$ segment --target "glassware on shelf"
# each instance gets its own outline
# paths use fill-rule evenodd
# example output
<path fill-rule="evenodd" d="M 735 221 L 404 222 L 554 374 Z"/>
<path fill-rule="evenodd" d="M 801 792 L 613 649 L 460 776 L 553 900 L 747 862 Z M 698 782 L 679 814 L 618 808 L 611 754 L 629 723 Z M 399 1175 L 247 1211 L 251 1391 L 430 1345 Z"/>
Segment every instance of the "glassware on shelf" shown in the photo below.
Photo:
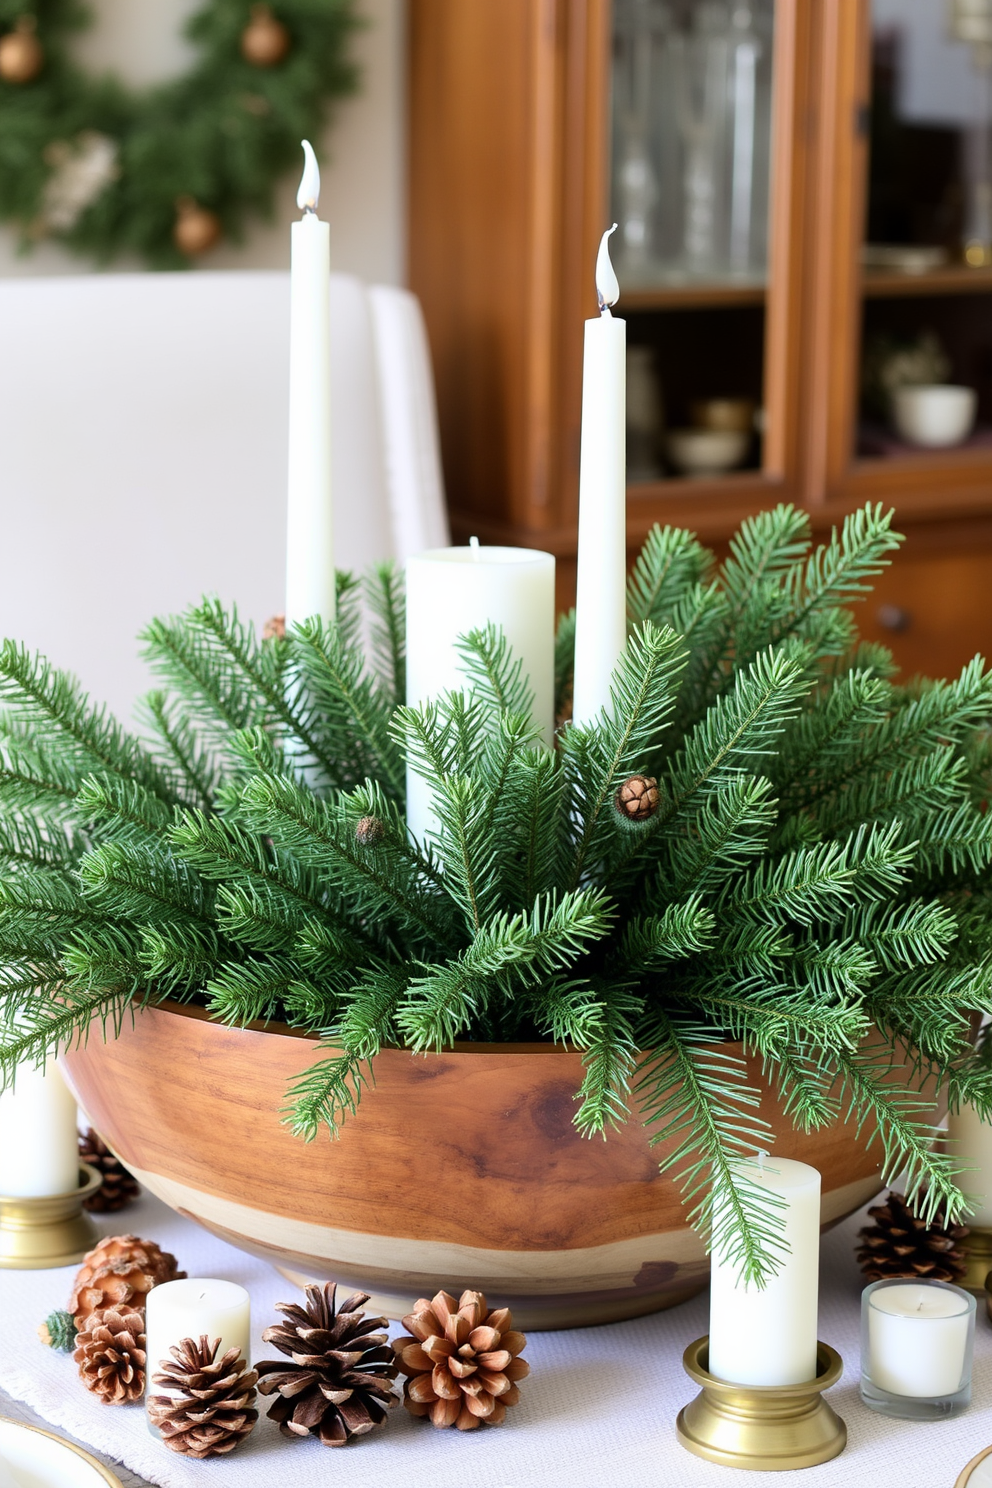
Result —
<path fill-rule="evenodd" d="M 963 159 L 965 186 L 965 215 L 963 237 L 963 253 L 965 261 L 970 267 L 987 267 L 992 264 L 992 89 L 992 0 L 952 0 L 950 19 L 951 34 L 958 40 L 969 43 L 977 80 L 975 117 L 965 128 L 963 134 Z"/>
<path fill-rule="evenodd" d="M 766 271 L 769 168 L 771 137 L 771 43 L 774 0 L 618 0 L 615 11 L 613 125 L 613 208 L 620 227 L 619 262 L 629 279 L 642 285 L 699 281 L 762 282 Z"/>

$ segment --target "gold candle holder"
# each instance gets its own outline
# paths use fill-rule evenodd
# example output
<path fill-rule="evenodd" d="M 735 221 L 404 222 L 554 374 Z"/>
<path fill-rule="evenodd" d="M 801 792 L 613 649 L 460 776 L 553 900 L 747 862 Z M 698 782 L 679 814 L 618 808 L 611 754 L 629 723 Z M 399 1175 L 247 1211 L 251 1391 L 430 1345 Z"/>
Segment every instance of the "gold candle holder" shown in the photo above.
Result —
<path fill-rule="evenodd" d="M 753 1470 L 791 1470 L 820 1464 L 838 1455 L 847 1444 L 846 1426 L 822 1397 L 822 1392 L 838 1382 L 843 1368 L 841 1357 L 822 1341 L 817 1346 L 817 1375 L 813 1381 L 780 1387 L 739 1385 L 720 1380 L 708 1372 L 708 1335 L 689 1345 L 683 1356 L 683 1365 L 690 1378 L 701 1387 L 701 1393 L 678 1414 L 677 1431 L 682 1446 L 696 1455 L 719 1464 Z"/>
<path fill-rule="evenodd" d="M 967 1270 L 965 1278 L 955 1283 L 966 1290 L 985 1293 L 985 1281 L 992 1267 L 992 1228 L 984 1227 L 969 1223 L 969 1235 L 959 1244 L 966 1254 Z"/>
<path fill-rule="evenodd" d="M 80 1163 L 79 1184 L 75 1190 L 59 1195 L 40 1197 L 16 1197 L 0 1196 L 0 1269 L 46 1269 L 78 1263 L 99 1239 L 99 1232 L 93 1220 L 83 1208 L 83 1200 L 95 1193 L 102 1183 L 102 1175 L 89 1164 Z"/>

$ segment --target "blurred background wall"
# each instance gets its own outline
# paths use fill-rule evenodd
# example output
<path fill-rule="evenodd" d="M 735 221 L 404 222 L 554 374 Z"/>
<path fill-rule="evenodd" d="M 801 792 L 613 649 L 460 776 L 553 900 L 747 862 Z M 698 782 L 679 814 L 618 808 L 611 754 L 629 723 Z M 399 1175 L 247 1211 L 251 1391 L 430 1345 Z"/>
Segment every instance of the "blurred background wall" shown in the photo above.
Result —
<path fill-rule="evenodd" d="M 405 148 L 405 0 L 360 0 L 359 11 L 366 23 L 353 39 L 352 52 L 361 74 L 359 93 L 341 103 L 323 142 L 315 141 L 322 166 L 321 215 L 331 223 L 333 267 L 371 282 L 401 284 L 405 276 Z M 77 55 L 92 71 L 112 70 L 137 86 L 179 74 L 188 64 L 192 51 L 181 35 L 182 22 L 196 7 L 199 0 L 91 0 L 95 24 L 77 40 Z M 280 184 L 273 221 L 257 224 L 242 247 L 221 246 L 196 265 L 201 270 L 288 268 L 289 241 L 288 224 L 295 215 L 296 176 Z M 0 228 L 0 276 L 86 273 L 87 263 L 48 243 L 26 256 L 18 256 L 14 235 Z M 112 271 L 142 266 L 118 261 Z"/>

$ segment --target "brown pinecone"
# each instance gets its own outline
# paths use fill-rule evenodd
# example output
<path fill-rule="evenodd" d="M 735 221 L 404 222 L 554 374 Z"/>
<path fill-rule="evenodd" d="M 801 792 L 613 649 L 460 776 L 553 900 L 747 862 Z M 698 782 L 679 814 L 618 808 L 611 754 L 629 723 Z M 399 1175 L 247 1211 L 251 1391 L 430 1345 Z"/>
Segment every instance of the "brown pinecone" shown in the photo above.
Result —
<path fill-rule="evenodd" d="M 281 614 L 276 614 L 267 619 L 263 626 L 262 639 L 264 640 L 285 638 L 286 632 L 285 616 Z"/>
<path fill-rule="evenodd" d="M 211 1344 L 205 1335 L 197 1343 L 189 1337 L 170 1349 L 172 1358 L 153 1365 L 152 1383 L 174 1393 L 150 1396 L 147 1403 L 148 1419 L 160 1431 L 164 1444 L 172 1451 L 198 1459 L 227 1454 L 253 1430 L 259 1416 L 255 1407 L 257 1372 L 249 1369 L 237 1348 L 231 1348 L 218 1360 L 219 1338 Z"/>
<path fill-rule="evenodd" d="M 412 1337 L 399 1337 L 393 1344 L 400 1371 L 410 1377 L 405 1382 L 404 1405 L 414 1416 L 428 1416 L 436 1427 L 456 1426 L 461 1430 L 472 1430 L 481 1424 L 498 1425 L 505 1419 L 506 1409 L 519 1401 L 518 1382 L 529 1374 L 529 1365 L 519 1356 L 526 1344 L 525 1334 L 511 1330 L 512 1318 L 507 1307 L 489 1312 L 484 1294 L 476 1291 L 463 1291 L 457 1305 L 454 1298 L 441 1290 L 431 1301 L 419 1299 L 413 1312 L 402 1320 Z"/>
<path fill-rule="evenodd" d="M 79 1136 L 79 1154 L 81 1161 L 89 1164 L 102 1174 L 103 1181 L 99 1190 L 84 1201 L 84 1207 L 93 1212 L 114 1212 L 134 1201 L 140 1194 L 141 1190 L 135 1179 L 110 1150 L 96 1131 L 91 1127 Z"/>
<path fill-rule="evenodd" d="M 649 819 L 654 813 L 660 801 L 660 793 L 657 780 L 653 777 L 638 774 L 630 777 L 620 785 L 615 796 L 615 805 L 618 812 L 631 821 L 640 822 Z"/>
<path fill-rule="evenodd" d="M 145 1324 L 142 1314 L 124 1306 L 109 1308 L 91 1315 L 85 1328 L 78 1334 L 73 1359 L 79 1366 L 80 1377 L 88 1390 L 99 1396 L 104 1403 L 112 1405 L 128 1404 L 139 1399 L 143 1394 L 145 1385 Z"/>
<path fill-rule="evenodd" d="M 355 827 L 355 838 L 359 845 L 365 847 L 373 847 L 378 845 L 382 840 L 385 834 L 385 828 L 381 819 L 371 815 L 361 817 Z"/>
<path fill-rule="evenodd" d="M 915 1215 L 903 1195 L 890 1191 L 885 1203 L 869 1208 L 868 1214 L 876 1223 L 859 1231 L 856 1256 L 868 1282 L 899 1277 L 908 1277 L 956 1283 L 963 1279 L 967 1270 L 967 1256 L 957 1245 L 971 1233 L 964 1225 L 947 1225 L 939 1214 L 931 1227 Z"/>
<path fill-rule="evenodd" d="M 264 1330 L 263 1341 L 273 1343 L 292 1363 L 272 1360 L 257 1364 L 262 1395 L 278 1394 L 267 1415 L 280 1423 L 281 1434 L 289 1437 L 316 1434 L 325 1446 L 339 1446 L 383 1423 L 394 1400 L 389 1385 L 398 1373 L 386 1332 L 371 1331 L 389 1326 L 383 1317 L 368 1318 L 359 1310 L 369 1299 L 367 1294 L 357 1292 L 336 1308 L 336 1285 L 307 1286 L 305 1308 L 295 1304 L 278 1304 L 287 1321 Z"/>
<path fill-rule="evenodd" d="M 109 1307 L 129 1305 L 136 1311 L 143 1310 L 146 1293 L 160 1283 L 184 1277 L 186 1273 L 178 1270 L 175 1256 L 161 1250 L 157 1244 L 131 1235 L 104 1238 L 85 1258 L 76 1277 L 68 1305 L 75 1318 L 77 1329 L 82 1330 L 91 1314 Z"/>

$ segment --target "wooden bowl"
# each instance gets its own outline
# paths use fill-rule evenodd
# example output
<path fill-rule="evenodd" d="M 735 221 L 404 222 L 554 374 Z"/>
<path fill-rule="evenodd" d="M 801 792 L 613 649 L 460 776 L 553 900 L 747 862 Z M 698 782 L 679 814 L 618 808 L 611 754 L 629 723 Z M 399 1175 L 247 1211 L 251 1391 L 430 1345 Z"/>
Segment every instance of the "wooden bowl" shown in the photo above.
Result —
<path fill-rule="evenodd" d="M 572 1125 L 582 1066 L 579 1054 L 543 1045 L 466 1045 L 426 1058 L 390 1048 L 376 1060 L 376 1082 L 336 1143 L 322 1137 L 307 1145 L 282 1124 L 288 1084 L 319 1056 L 312 1040 L 283 1028 L 237 1030 L 210 1020 L 202 1010 L 165 1004 L 139 1013 L 115 1041 L 91 1040 L 64 1056 L 64 1068 L 89 1119 L 139 1181 L 173 1208 L 245 1251 L 265 1257 L 294 1277 L 329 1278 L 372 1294 L 374 1310 L 399 1318 L 417 1297 L 476 1286 L 528 1328 L 579 1326 L 642 1315 L 683 1301 L 707 1285 L 708 1265 L 701 1240 L 688 1226 L 675 1181 L 657 1171 L 665 1146 L 650 1148 L 645 1128 L 635 1119 L 603 1141 L 582 1139 Z M 810 1136 L 797 1134 L 771 1094 L 765 1112 L 779 1133 L 774 1154 L 809 1161 L 823 1174 L 823 1223 L 829 1225 L 852 1212 L 881 1189 L 875 1148 L 868 1152 L 852 1124 L 839 1124 Z M 761 1085 L 760 1067 L 752 1064 L 751 1083 Z"/>

